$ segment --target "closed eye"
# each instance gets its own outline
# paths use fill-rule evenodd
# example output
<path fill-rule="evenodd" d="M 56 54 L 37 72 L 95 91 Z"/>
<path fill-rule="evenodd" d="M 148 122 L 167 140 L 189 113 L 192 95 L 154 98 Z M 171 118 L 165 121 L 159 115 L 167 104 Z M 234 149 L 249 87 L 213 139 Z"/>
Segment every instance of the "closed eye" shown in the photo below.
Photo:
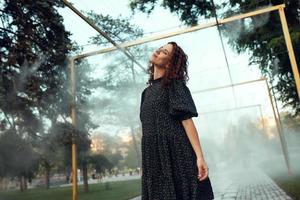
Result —
<path fill-rule="evenodd" d="M 158 50 L 163 52 L 165 55 L 168 55 L 169 53 L 167 49 L 163 49 L 163 47 L 160 47 Z"/>

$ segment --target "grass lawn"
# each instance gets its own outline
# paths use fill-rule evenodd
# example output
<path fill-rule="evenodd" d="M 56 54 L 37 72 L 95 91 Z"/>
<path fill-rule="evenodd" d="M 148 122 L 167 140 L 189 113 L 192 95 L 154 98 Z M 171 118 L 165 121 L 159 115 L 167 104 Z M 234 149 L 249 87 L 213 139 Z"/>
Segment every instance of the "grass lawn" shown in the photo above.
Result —
<path fill-rule="evenodd" d="M 290 176 L 287 174 L 287 170 L 285 165 L 282 161 L 282 160 L 265 163 L 264 168 L 264 170 L 275 183 L 286 192 L 289 196 L 295 200 L 300 200 L 300 165 L 299 158 L 297 157 L 290 157 L 291 163 L 291 168 L 293 173 L 294 174 Z"/>
<path fill-rule="evenodd" d="M 295 200 L 300 200 L 300 174 L 296 174 L 292 176 L 278 176 L 274 175 L 270 176 L 276 183 L 279 187 L 280 187 L 291 197 Z"/>
<path fill-rule="evenodd" d="M 140 183 L 140 179 L 135 180 L 123 181 L 113 182 L 109 182 L 109 189 L 106 190 L 105 183 L 95 184 L 89 185 L 89 193 L 83 193 L 83 187 L 79 185 L 78 194 L 78 200 L 127 200 L 134 197 L 140 195 L 141 188 Z M 0 200 L 71 200 L 71 187 L 62 187 L 63 188 L 40 189 L 42 188 L 30 189 L 24 192 L 16 191 L 0 192 Z"/>

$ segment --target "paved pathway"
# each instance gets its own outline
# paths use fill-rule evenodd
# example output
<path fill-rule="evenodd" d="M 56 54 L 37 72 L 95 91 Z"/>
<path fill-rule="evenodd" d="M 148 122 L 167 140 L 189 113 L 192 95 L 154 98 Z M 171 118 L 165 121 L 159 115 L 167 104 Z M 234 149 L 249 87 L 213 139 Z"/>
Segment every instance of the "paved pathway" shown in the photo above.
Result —
<path fill-rule="evenodd" d="M 230 170 L 230 171 L 226 169 L 222 172 L 210 172 L 210 177 L 215 196 L 215 200 L 292 200 L 281 188 L 276 185 L 274 181 L 265 174 L 265 173 L 258 169 Z M 141 200 L 141 197 L 137 197 L 131 200 Z"/>

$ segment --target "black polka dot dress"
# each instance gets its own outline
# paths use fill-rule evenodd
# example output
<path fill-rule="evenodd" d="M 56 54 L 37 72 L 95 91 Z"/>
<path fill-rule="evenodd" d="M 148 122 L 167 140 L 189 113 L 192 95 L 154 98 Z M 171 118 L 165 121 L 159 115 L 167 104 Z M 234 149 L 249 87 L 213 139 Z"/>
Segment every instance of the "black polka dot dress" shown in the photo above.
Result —
<path fill-rule="evenodd" d="M 214 196 L 209 177 L 201 182 L 197 177 L 198 171 L 196 163 L 196 155 L 188 138 L 181 121 L 189 118 L 198 116 L 196 108 L 189 89 L 186 85 L 183 80 L 173 79 L 168 88 L 163 88 L 162 83 L 163 80 L 161 76 L 160 78 L 153 80 L 151 85 L 144 89 L 141 96 L 140 114 L 140 118 L 142 125 L 142 142 L 141 146 L 142 152 L 142 200 L 209 200 L 214 199 Z"/>

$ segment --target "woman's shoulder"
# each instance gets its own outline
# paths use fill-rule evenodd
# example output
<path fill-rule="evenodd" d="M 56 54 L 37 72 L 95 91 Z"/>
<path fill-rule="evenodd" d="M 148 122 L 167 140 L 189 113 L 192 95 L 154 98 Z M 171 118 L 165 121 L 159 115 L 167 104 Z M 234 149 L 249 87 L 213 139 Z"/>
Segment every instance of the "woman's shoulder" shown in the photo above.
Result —
<path fill-rule="evenodd" d="M 151 85 L 146 85 L 143 90 L 144 91 L 148 90 L 148 87 L 149 89 Z"/>
<path fill-rule="evenodd" d="M 149 86 L 148 84 L 142 91 L 141 93 L 142 95 L 148 90 Z"/>
<path fill-rule="evenodd" d="M 186 80 L 182 79 L 171 79 L 170 83 L 171 87 L 187 87 L 186 84 Z"/>
<path fill-rule="evenodd" d="M 172 80 L 172 81 L 170 85 L 169 93 L 176 95 L 190 95 L 191 93 L 189 87 L 187 85 L 187 81 L 183 79 L 176 79 Z"/>

